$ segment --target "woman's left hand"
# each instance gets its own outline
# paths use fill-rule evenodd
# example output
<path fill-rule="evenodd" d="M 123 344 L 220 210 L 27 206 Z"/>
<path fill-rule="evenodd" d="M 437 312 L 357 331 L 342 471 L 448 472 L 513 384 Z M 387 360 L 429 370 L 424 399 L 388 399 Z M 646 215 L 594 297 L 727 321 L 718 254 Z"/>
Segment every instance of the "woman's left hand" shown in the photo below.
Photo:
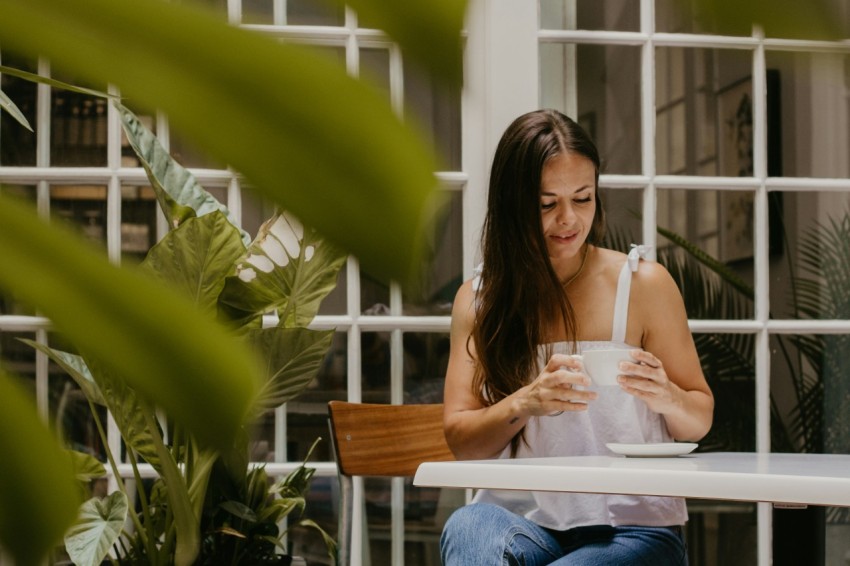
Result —
<path fill-rule="evenodd" d="M 618 377 L 618 382 L 622 390 L 644 401 L 650 409 L 657 413 L 667 413 L 680 403 L 681 389 L 669 379 L 661 361 L 652 353 L 639 349 L 630 351 L 635 362 L 620 362 L 620 369 L 621 373 Z"/>

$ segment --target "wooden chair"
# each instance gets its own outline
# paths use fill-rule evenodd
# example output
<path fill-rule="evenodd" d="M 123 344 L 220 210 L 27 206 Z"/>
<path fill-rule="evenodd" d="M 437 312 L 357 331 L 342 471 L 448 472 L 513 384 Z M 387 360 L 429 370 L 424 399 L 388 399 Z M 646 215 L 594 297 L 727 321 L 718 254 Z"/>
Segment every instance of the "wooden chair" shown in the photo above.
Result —
<path fill-rule="evenodd" d="M 353 504 L 353 476 L 402 477 L 412 477 L 421 462 L 455 460 L 446 442 L 443 429 L 443 404 L 422 404 L 400 405 L 353 403 L 332 400 L 328 406 L 332 441 L 339 473 L 341 494 L 339 529 L 339 565 L 346 566 L 350 565 L 351 555 Z"/>

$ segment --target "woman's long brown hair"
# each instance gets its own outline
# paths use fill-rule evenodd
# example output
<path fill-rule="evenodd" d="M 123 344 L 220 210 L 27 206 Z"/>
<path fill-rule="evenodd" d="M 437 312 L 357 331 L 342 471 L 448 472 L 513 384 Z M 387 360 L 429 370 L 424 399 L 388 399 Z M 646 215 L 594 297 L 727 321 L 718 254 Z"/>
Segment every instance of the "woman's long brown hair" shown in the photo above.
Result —
<path fill-rule="evenodd" d="M 485 405 L 495 404 L 523 386 L 540 370 L 537 366 L 538 349 L 557 320 L 562 318 L 568 341 L 575 344 L 577 333 L 574 310 L 550 262 L 542 229 L 540 196 L 542 172 L 545 164 L 556 155 L 567 152 L 583 156 L 591 160 L 596 170 L 596 211 L 587 243 L 598 243 L 604 235 L 604 210 L 599 199 L 598 180 L 600 161 L 596 147 L 585 131 L 571 119 L 555 110 L 539 110 L 519 116 L 505 131 L 496 150 L 491 170 L 487 210 L 482 235 L 482 266 L 481 283 L 476 300 L 476 315 L 471 337 L 478 357 L 473 386 L 480 402 Z M 516 453 L 522 430 L 512 441 L 512 456 Z"/>

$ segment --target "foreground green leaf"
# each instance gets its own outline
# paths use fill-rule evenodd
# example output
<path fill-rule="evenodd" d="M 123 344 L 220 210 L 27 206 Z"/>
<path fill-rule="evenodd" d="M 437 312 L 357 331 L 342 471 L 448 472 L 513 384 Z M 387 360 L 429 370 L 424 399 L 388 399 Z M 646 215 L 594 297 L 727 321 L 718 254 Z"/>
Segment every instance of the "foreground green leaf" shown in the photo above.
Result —
<path fill-rule="evenodd" d="M 260 380 L 257 360 L 220 325 L 203 315 L 176 293 L 135 269 L 115 267 L 71 232 L 42 222 L 31 208 L 0 193 L 0 258 L 15 269 L 0 269 L 0 288 L 13 292 L 25 304 L 36 305 L 85 356 L 95 358 L 153 403 L 158 404 L 206 444 L 226 448 L 244 422 Z M 203 403 L 198 403 L 198 391 L 204 391 Z"/>
<path fill-rule="evenodd" d="M 404 52 L 451 85 L 460 85 L 462 78 L 462 38 L 459 32 L 463 27 L 467 4 L 465 0 L 407 0 L 402 4 L 385 0 L 334 0 L 340 5 L 354 8 L 363 21 L 376 24 L 400 44 Z"/>
<path fill-rule="evenodd" d="M 850 31 L 850 26 L 841 12 L 840 3 L 827 0 L 809 0 L 804 3 L 794 0 L 679 0 L 680 4 L 687 9 L 694 9 L 697 17 L 712 29 L 725 34 L 749 34 L 751 25 L 760 25 L 768 37 L 782 37 L 835 40 L 846 38 Z"/>
<path fill-rule="evenodd" d="M 70 557 L 77 566 L 99 566 L 120 535 L 128 513 L 128 500 L 126 495 L 119 490 L 102 499 L 96 497 L 89 500 L 82 505 L 78 520 L 65 536 L 66 549 Z"/>
<path fill-rule="evenodd" d="M 0 372 L 0 409 L 3 415 L 0 419 L 0 454 L 4 454 L 4 463 L 0 465 L 0 544 L 14 559 L 19 566 L 37 565 L 59 541 L 76 516 L 79 499 L 71 463 L 57 441 L 38 418 L 35 406 L 25 392 L 8 376 Z"/>
<path fill-rule="evenodd" d="M 396 117 L 379 90 L 349 76 L 338 62 L 311 48 L 286 43 L 226 24 L 222 18 L 201 10 L 159 0 L 0 0 L 0 34 L 6 47 L 49 58 L 56 68 L 94 83 L 114 83 L 135 105 L 166 111 L 175 129 L 209 154 L 244 174 L 256 190 L 278 203 L 341 247 L 357 255 L 365 270 L 375 276 L 409 283 L 421 268 L 426 248 L 425 238 L 444 201 L 437 189 L 435 156 L 419 134 Z M 385 8 L 397 11 L 405 8 L 386 1 Z M 435 42 L 423 47 L 437 53 Z M 460 35 L 460 28 L 445 32 Z"/>

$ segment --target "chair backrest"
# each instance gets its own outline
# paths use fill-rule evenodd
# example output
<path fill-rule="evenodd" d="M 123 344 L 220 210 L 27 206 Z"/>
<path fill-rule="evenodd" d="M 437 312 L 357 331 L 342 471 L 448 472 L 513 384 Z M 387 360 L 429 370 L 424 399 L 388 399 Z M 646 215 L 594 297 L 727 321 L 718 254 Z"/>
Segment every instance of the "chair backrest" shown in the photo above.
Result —
<path fill-rule="evenodd" d="M 438 461 L 455 460 L 446 442 L 443 429 L 443 404 L 423 404 L 401 405 L 354 403 L 332 400 L 329 404 L 329 414 L 337 462 L 340 472 L 345 475 L 406 477 L 414 475 L 419 464 L 426 461 Z"/>
<path fill-rule="evenodd" d="M 338 564 L 348 566 L 351 560 L 351 536 L 353 509 L 352 476 L 412 477 L 422 462 L 455 460 L 446 442 L 443 429 L 443 404 L 422 404 L 400 405 L 353 403 L 332 400 L 328 405 L 330 430 L 340 479 L 341 493 Z"/>

